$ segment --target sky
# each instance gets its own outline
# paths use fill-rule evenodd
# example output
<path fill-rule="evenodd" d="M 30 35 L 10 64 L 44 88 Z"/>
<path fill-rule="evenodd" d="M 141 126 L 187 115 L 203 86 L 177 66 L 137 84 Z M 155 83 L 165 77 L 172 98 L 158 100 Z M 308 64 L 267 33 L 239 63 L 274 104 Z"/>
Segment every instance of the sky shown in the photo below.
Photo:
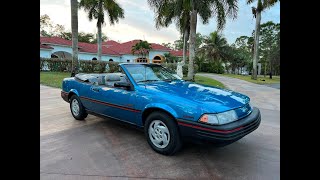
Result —
<path fill-rule="evenodd" d="M 151 43 L 172 43 L 181 36 L 174 23 L 167 28 L 155 29 L 154 12 L 149 6 L 146 0 L 115 0 L 124 10 L 125 19 L 120 19 L 119 22 L 114 25 L 110 25 L 108 19 L 105 18 L 106 22 L 103 26 L 102 31 L 109 39 L 117 41 L 124 42 L 136 39 L 141 39 L 146 40 Z M 250 36 L 255 27 L 255 19 L 254 19 L 251 11 L 251 7 L 256 5 L 256 1 L 254 4 L 247 5 L 245 0 L 238 0 L 238 16 L 236 20 L 227 19 L 226 26 L 222 32 L 224 36 L 230 44 L 234 42 L 236 38 L 243 35 Z M 63 25 L 67 31 L 71 30 L 70 0 L 40 0 L 40 15 L 48 14 L 53 23 Z M 93 33 L 97 33 L 96 20 L 89 21 L 87 13 L 82 8 L 78 13 L 78 28 L 79 32 Z M 264 11 L 262 15 L 261 23 L 272 21 L 276 23 L 280 23 L 280 3 L 277 3 L 276 5 Z M 216 21 L 214 17 L 210 19 L 209 23 L 204 25 L 198 17 L 197 32 L 199 32 L 203 35 L 207 35 L 217 29 L 216 25 Z M 104 14 L 106 18 L 108 15 Z"/>

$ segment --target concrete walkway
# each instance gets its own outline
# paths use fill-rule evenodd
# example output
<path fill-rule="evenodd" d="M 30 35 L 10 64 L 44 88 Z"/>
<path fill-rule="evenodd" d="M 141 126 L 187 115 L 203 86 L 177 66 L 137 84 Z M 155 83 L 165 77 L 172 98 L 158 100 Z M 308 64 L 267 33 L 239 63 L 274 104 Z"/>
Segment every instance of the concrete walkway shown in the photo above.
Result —
<path fill-rule="evenodd" d="M 225 85 L 228 89 L 242 93 L 250 97 L 253 106 L 258 106 L 256 107 L 261 108 L 269 110 L 275 110 L 280 111 L 280 89 L 277 89 L 263 85 L 256 84 L 252 83 L 242 80 L 234 78 L 222 76 L 221 75 L 205 73 L 199 73 L 196 75 L 199 75 L 215 79 L 219 81 Z"/>

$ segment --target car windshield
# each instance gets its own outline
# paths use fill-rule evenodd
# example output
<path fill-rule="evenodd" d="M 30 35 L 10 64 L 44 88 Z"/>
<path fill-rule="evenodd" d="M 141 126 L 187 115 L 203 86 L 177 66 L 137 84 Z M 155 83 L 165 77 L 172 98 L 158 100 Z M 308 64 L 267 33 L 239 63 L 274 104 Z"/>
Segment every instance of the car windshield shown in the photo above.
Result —
<path fill-rule="evenodd" d="M 126 64 L 125 67 L 129 72 L 137 84 L 138 83 L 146 82 L 165 81 L 171 81 L 181 79 L 180 77 L 175 74 L 174 74 L 165 68 L 160 65 L 150 64 Z"/>

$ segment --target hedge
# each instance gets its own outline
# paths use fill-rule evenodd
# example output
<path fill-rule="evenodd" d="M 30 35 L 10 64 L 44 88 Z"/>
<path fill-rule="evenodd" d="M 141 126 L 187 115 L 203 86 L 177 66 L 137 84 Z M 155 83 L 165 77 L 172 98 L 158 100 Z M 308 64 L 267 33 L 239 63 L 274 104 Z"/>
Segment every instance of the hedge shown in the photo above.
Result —
<path fill-rule="evenodd" d="M 79 70 L 80 72 L 89 73 L 96 73 L 113 72 L 117 72 L 118 70 L 118 62 L 101 61 L 93 60 L 79 60 L 79 65 L 80 69 Z M 71 72 L 72 68 L 72 60 L 68 59 L 46 58 L 40 58 L 40 71 L 44 71 L 65 72 Z M 177 67 L 177 63 L 162 63 L 161 65 L 173 72 L 176 72 Z M 186 77 L 188 68 L 188 64 L 183 65 L 183 73 Z M 198 67 L 195 63 L 195 67 L 194 69 L 195 73 L 198 72 Z"/>

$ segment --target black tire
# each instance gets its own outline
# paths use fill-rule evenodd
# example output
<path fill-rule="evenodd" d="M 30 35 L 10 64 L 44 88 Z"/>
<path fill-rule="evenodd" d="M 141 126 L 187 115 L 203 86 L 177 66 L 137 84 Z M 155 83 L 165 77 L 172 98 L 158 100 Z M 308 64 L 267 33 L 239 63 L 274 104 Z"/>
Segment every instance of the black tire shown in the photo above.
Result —
<path fill-rule="evenodd" d="M 179 131 L 175 119 L 166 113 L 157 111 L 152 113 L 147 117 L 147 118 L 145 122 L 144 129 L 145 135 L 149 144 L 153 150 L 161 154 L 166 155 L 172 155 L 181 149 L 182 145 L 182 143 Z M 150 139 L 154 136 L 151 135 L 149 136 L 149 127 L 151 123 L 156 122 L 156 120 L 158 120 L 161 122 L 165 125 L 168 130 L 170 136 L 169 142 L 166 146 L 162 148 L 160 146 L 160 148 L 153 144 L 152 140 Z M 151 127 L 150 128 L 155 127 L 151 125 Z M 169 137 L 167 136 L 162 136 L 165 137 Z"/>
<path fill-rule="evenodd" d="M 77 120 L 84 120 L 87 116 L 88 114 L 86 112 L 84 107 L 81 102 L 80 98 L 76 95 L 74 93 L 70 99 L 70 110 L 73 117 Z M 78 114 L 74 114 L 73 109 L 72 111 L 72 106 L 75 101 L 78 102 L 79 109 L 79 113 Z"/>

